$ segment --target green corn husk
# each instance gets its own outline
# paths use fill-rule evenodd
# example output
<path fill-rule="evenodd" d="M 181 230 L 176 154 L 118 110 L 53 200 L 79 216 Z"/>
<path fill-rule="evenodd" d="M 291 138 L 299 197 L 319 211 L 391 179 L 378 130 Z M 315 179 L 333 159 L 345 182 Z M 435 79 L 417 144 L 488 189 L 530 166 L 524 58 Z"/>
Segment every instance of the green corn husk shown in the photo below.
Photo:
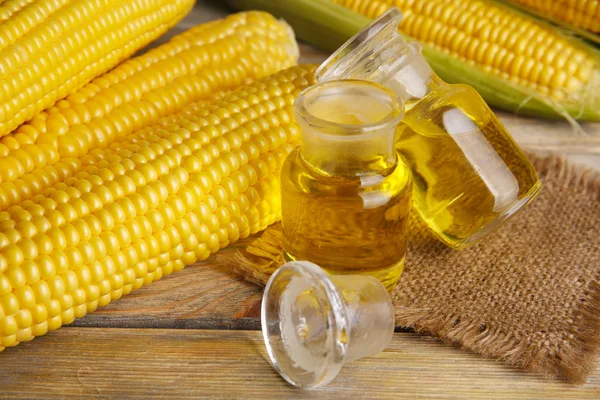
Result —
<path fill-rule="evenodd" d="M 444 80 L 450 83 L 463 83 L 474 87 L 491 106 L 525 115 L 556 119 L 563 118 L 585 121 L 600 121 L 600 67 L 596 72 L 589 89 L 593 98 L 580 102 L 559 102 L 535 91 L 489 73 L 423 43 L 423 54 L 437 74 Z M 239 9 L 258 9 L 267 11 L 286 20 L 294 29 L 299 38 L 324 50 L 333 51 L 368 24 L 371 20 L 345 7 L 327 0 L 225 0 L 233 7 Z M 600 51 L 582 40 L 568 37 L 569 41 L 597 59 L 600 66 Z M 560 34 L 557 29 L 546 23 L 536 20 L 536 22 L 556 31 Z M 522 11 L 511 9 L 504 6 L 507 10 L 525 15 Z M 400 33 L 409 40 L 414 40 L 410 36 Z"/>

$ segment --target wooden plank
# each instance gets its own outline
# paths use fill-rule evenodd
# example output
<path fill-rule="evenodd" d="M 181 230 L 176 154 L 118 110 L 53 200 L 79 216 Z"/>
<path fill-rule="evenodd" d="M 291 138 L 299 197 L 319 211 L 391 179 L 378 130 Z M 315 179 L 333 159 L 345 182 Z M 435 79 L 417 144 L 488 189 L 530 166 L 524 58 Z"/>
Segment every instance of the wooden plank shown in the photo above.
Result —
<path fill-rule="evenodd" d="M 218 264 L 214 256 L 207 260 L 187 267 L 184 270 L 142 288 L 74 322 L 69 326 L 76 327 L 154 328 L 189 329 L 209 329 L 260 330 L 260 306 L 262 298 L 262 288 L 242 280 L 230 271 L 228 266 Z M 240 246 L 244 246 L 253 238 L 248 238 L 220 251 L 224 253 L 237 250 Z M 400 331 L 412 331 L 407 328 L 396 328 Z"/>
<path fill-rule="evenodd" d="M 74 322 L 72 326 L 89 327 L 176 328 L 181 329 L 260 329 L 260 303 L 262 296 L 262 289 L 242 280 L 232 273 L 226 265 L 218 265 L 214 256 L 207 260 L 185 268 L 184 270 L 142 288 Z M 245 246 L 250 239 L 246 239 L 221 251 L 234 251 L 241 246 Z"/>
<path fill-rule="evenodd" d="M 397 333 L 388 349 L 374 356 L 344 366 L 338 378 L 325 388 L 311 391 L 298 390 L 285 383 L 269 365 L 260 331 L 221 331 L 142 329 L 66 328 L 5 351 L 0 357 L 2 363 L 0 377 L 1 396 L 13 398 L 64 398 L 73 397 L 96 398 L 183 398 L 196 397 L 262 399 L 276 398 L 305 399 L 441 398 L 446 399 L 600 399 L 600 370 L 583 386 L 574 386 L 558 381 L 546 381 L 540 376 L 509 368 L 500 363 L 470 354 L 417 334 Z"/>

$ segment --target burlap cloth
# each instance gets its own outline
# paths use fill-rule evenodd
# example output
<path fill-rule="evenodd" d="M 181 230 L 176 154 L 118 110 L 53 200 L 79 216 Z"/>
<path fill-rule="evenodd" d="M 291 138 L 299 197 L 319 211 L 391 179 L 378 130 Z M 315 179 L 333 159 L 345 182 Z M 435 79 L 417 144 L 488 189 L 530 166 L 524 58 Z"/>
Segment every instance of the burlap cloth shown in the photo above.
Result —
<path fill-rule="evenodd" d="M 417 332 L 433 335 L 472 351 L 491 357 L 503 359 L 508 364 L 581 383 L 595 368 L 596 354 L 600 346 L 600 174 L 576 168 L 559 157 L 531 157 L 543 183 L 543 189 L 538 198 L 514 219 L 478 244 L 463 251 L 452 251 L 438 242 L 413 217 L 412 230 L 405 270 L 393 295 L 397 326 L 413 328 Z M 281 264 L 281 230 L 278 223 L 268 229 L 244 250 L 220 256 L 223 262 L 231 265 L 248 280 L 264 285 L 270 273 Z"/>

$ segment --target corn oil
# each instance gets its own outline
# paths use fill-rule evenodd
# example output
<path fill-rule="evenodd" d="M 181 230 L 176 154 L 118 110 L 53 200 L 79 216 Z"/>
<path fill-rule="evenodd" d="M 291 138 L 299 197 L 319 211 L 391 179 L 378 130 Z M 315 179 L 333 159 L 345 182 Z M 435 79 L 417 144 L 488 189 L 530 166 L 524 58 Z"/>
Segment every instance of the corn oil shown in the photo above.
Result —
<path fill-rule="evenodd" d="M 535 170 L 523 152 L 490 110 L 479 106 L 481 99 L 478 93 L 469 86 L 443 84 L 418 101 L 410 104 L 404 119 L 399 128 L 397 147 L 408 164 L 412 166 L 414 185 L 413 205 L 428 226 L 449 246 L 459 248 L 476 241 L 499 225 L 533 198 L 541 187 Z"/>
<path fill-rule="evenodd" d="M 362 81 L 338 81 L 315 86 L 306 90 L 297 100 L 294 111 L 296 119 L 301 126 L 303 143 L 288 156 L 282 168 L 281 178 L 282 202 L 282 220 L 287 260 L 308 260 L 335 274 L 369 274 L 375 276 L 389 289 L 395 285 L 402 271 L 405 256 L 412 185 L 410 172 L 395 152 L 395 136 L 398 123 L 402 117 L 402 109 L 392 92 L 375 84 Z"/>

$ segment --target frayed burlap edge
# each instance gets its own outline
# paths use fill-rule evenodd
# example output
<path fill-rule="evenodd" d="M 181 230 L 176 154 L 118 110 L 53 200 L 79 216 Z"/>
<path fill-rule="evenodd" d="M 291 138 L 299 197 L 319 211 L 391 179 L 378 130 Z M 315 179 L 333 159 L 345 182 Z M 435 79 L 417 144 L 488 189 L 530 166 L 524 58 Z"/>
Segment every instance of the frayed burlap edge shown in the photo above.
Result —
<path fill-rule="evenodd" d="M 464 349 L 493 358 L 501 359 L 509 365 L 541 373 L 549 377 L 561 377 L 572 383 L 583 383 L 586 377 L 593 372 L 596 366 L 597 353 L 600 348 L 600 267 L 589 287 L 588 300 L 582 307 L 583 322 L 573 326 L 570 333 L 572 338 L 568 345 L 563 346 L 558 354 L 553 354 L 546 348 L 533 346 L 527 340 L 519 339 L 497 327 L 482 329 L 482 321 L 461 321 L 459 314 L 451 315 L 437 314 L 431 309 L 417 309 L 396 305 L 396 325 L 413 328 L 417 332 L 438 337 L 446 342 L 461 346 Z M 217 255 L 219 263 L 233 267 L 234 272 L 248 281 L 261 286 L 265 285 L 269 277 L 284 261 L 280 251 L 283 240 L 280 224 L 275 224 L 264 231 L 262 235 L 250 243 L 247 248 L 236 252 Z M 574 165 L 563 158 L 555 155 L 541 157 L 530 154 L 530 159 L 538 172 L 541 180 L 552 178 L 562 181 L 564 190 L 582 190 L 587 193 L 594 193 L 593 198 L 600 200 L 600 174 Z"/>
<path fill-rule="evenodd" d="M 588 375 L 595 371 L 598 353 L 600 349 L 600 265 L 598 265 L 588 291 L 588 301 L 582 305 L 581 312 L 583 317 L 580 324 L 574 326 L 571 330 L 572 340 L 567 348 L 563 348 L 554 358 L 533 356 L 526 367 L 549 374 L 562 376 L 570 382 L 583 383 Z M 555 174 L 556 179 L 563 179 L 563 188 L 576 189 L 581 190 L 585 193 L 593 193 L 592 199 L 600 201 L 600 173 L 576 165 L 557 155 L 541 158 L 529 155 L 542 181 Z"/>

